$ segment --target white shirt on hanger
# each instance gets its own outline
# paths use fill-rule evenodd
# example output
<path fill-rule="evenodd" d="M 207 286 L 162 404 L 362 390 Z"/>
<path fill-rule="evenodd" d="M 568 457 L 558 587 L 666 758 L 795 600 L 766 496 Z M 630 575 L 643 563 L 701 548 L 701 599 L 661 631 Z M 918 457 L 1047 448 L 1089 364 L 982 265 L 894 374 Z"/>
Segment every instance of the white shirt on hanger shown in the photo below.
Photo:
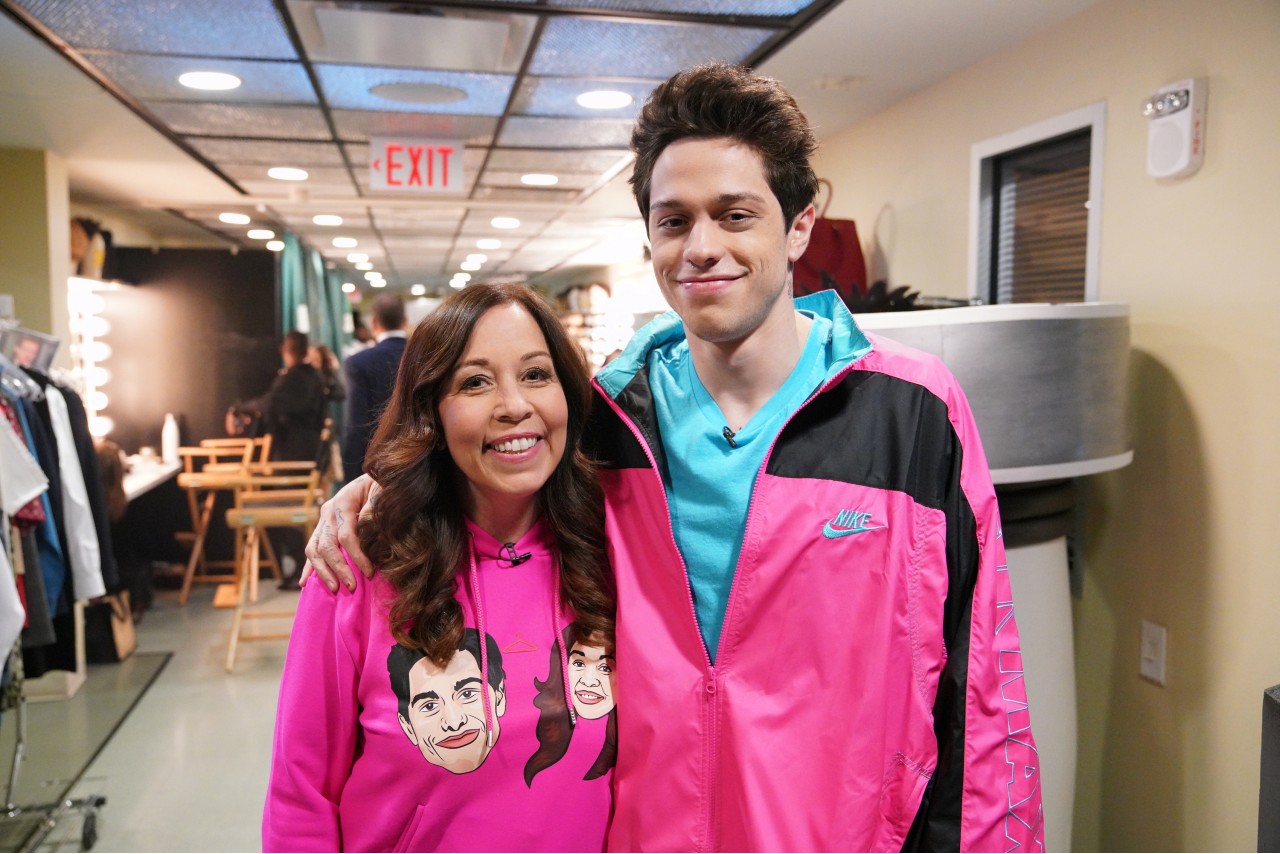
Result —
<path fill-rule="evenodd" d="M 74 441 L 65 400 L 57 387 L 50 384 L 45 391 L 59 457 L 59 473 L 62 486 L 64 525 L 67 537 L 75 597 L 84 600 L 104 595 L 106 591 L 101 569 L 101 554 L 84 478 Z"/>

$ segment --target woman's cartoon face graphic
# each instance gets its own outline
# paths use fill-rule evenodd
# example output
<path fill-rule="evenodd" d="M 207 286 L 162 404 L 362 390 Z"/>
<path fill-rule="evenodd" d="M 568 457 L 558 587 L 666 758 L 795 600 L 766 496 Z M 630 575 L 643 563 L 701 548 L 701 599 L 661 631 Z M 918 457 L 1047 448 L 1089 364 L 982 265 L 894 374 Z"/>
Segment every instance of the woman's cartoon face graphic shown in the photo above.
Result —
<path fill-rule="evenodd" d="M 616 705 L 615 686 L 615 658 L 612 652 L 602 647 L 579 642 L 570 647 L 568 656 L 569 690 L 574 709 L 579 717 L 592 720 L 602 718 L 609 714 Z"/>

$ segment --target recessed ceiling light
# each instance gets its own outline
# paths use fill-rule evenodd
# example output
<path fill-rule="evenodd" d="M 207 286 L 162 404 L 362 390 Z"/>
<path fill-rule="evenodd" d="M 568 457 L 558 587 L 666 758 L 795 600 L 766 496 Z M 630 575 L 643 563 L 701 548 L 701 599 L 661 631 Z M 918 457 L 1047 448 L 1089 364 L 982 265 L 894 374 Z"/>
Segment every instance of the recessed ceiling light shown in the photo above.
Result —
<path fill-rule="evenodd" d="M 520 220 L 513 217 L 500 217 L 491 218 L 491 226 L 500 229 L 512 229 L 519 228 L 520 224 Z"/>
<path fill-rule="evenodd" d="M 371 280 L 370 283 L 372 287 L 377 288 L 385 287 L 387 283 L 386 283 L 385 279 L 377 279 L 375 280 Z"/>
<path fill-rule="evenodd" d="M 383 274 L 377 271 L 369 271 L 364 274 L 365 279 L 370 282 L 384 279 Z"/>
<path fill-rule="evenodd" d="M 271 251 L 276 252 L 282 251 L 285 247 L 284 242 L 279 240 L 271 240 L 266 244 L 266 248 Z"/>
<path fill-rule="evenodd" d="M 349 282 L 345 282 L 342 286 L 342 291 L 345 293 L 351 293 L 355 292 L 356 288 L 356 284 Z"/>
<path fill-rule="evenodd" d="M 347 261 L 353 263 L 360 263 L 369 261 L 369 256 L 364 253 L 351 253 L 347 255 Z"/>
<path fill-rule="evenodd" d="M 343 217 L 336 215 L 319 214 L 313 217 L 313 224 L 321 226 L 339 226 L 343 224 Z"/>
<path fill-rule="evenodd" d="M 267 229 L 251 229 L 247 232 L 247 236 L 252 239 L 259 240 L 271 240 L 275 238 L 275 234 L 274 231 Z"/>
<path fill-rule="evenodd" d="M 556 175 L 543 173 L 530 173 L 522 176 L 520 181 L 524 184 L 530 186 L 552 186 L 558 183 L 559 179 Z"/>
<path fill-rule="evenodd" d="M 495 250 L 501 248 L 502 244 L 500 240 L 495 238 L 483 238 L 476 241 L 477 248 L 488 250 Z"/>
<path fill-rule="evenodd" d="M 410 290 L 412 295 L 417 296 L 424 296 L 426 292 L 425 286 L 421 284 L 413 284 Z"/>
<path fill-rule="evenodd" d="M 452 288 L 457 289 L 461 289 L 465 287 L 467 283 L 465 281 L 457 280 L 453 280 L 449 283 Z"/>
<path fill-rule="evenodd" d="M 365 271 L 374 270 L 374 265 L 370 262 L 359 262 L 355 264 L 357 270 Z"/>
<path fill-rule="evenodd" d="M 222 223 L 237 225 L 248 225 L 251 221 L 251 217 L 246 214 L 231 212 L 224 212 L 219 215 L 219 219 Z"/>
<path fill-rule="evenodd" d="M 455 281 L 461 281 L 466 282 L 471 280 L 472 276 L 468 273 L 459 272 L 454 274 L 453 279 Z"/>
<path fill-rule="evenodd" d="M 476 271 L 480 270 L 482 265 L 480 263 L 472 261 L 464 261 L 459 265 L 461 270 L 468 271 Z"/>
<path fill-rule="evenodd" d="M 466 260 L 470 262 L 474 262 L 482 264 L 488 261 L 488 256 L 480 253 L 473 253 L 466 256 Z"/>
<path fill-rule="evenodd" d="M 334 237 L 331 244 L 336 248 L 353 248 L 358 246 L 358 240 L 351 237 Z"/>
<path fill-rule="evenodd" d="M 193 71 L 181 74 L 178 78 L 179 83 L 188 88 L 209 91 L 224 91 L 238 88 L 242 82 L 240 78 L 228 73 L 212 71 Z"/>
<path fill-rule="evenodd" d="M 580 94 L 575 100 L 581 106 L 588 109 L 603 110 L 619 109 L 631 104 L 633 100 L 632 96 L 625 92 L 614 90 L 596 90 Z"/>
<path fill-rule="evenodd" d="M 268 176 L 274 179 L 284 181 L 305 181 L 309 176 L 307 171 L 303 169 L 291 167 L 273 167 L 268 170 Z"/>
<path fill-rule="evenodd" d="M 371 87 L 368 92 L 378 98 L 404 103 L 431 104 L 441 104 L 459 101 L 467 97 L 466 90 L 450 86 L 430 83 L 399 82 L 378 84 Z"/>

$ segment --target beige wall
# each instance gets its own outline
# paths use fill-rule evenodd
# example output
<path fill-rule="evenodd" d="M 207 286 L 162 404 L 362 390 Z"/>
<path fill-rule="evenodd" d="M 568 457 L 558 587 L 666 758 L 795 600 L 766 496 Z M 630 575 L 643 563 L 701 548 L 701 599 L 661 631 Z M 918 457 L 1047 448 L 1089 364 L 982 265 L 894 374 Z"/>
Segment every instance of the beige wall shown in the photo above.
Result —
<path fill-rule="evenodd" d="M 1102 100 L 1107 107 L 1099 298 L 1131 303 L 1136 460 L 1127 470 L 1090 479 L 1086 493 L 1085 590 L 1074 603 L 1079 700 L 1080 742 L 1074 845 L 1079 850 L 1253 850 L 1256 846 L 1261 692 L 1280 681 L 1280 547 L 1274 534 L 1280 502 L 1280 342 L 1280 101 L 1280 4 L 1272 0 L 1105 0 L 1081 15 L 952 77 L 825 142 L 817 167 L 837 188 L 831 215 L 856 218 L 873 276 L 942 296 L 967 294 L 969 151 L 972 144 Z M 1201 74 L 1210 80 L 1205 163 L 1199 174 L 1169 184 L 1144 175 L 1147 128 L 1138 108 L 1147 94 L 1165 83 Z M 1169 627 L 1168 686 L 1160 688 L 1137 677 L 1140 620 L 1146 618 Z"/>
<path fill-rule="evenodd" d="M 0 280 L 0 293 L 13 294 L 16 318 L 29 328 L 69 340 L 66 279 L 70 271 L 69 193 L 66 163 L 54 154 L 41 150 L 0 148 L 0 258 L 3 262 L 3 276 Z M 56 364 L 70 365 L 67 345 L 59 349 Z"/>

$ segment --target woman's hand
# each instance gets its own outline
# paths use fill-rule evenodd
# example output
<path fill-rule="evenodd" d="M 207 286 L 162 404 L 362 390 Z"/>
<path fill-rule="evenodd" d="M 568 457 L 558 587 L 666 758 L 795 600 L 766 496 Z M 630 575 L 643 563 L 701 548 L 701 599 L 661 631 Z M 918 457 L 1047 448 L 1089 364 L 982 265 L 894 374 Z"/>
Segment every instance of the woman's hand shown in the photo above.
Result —
<path fill-rule="evenodd" d="M 356 581 L 342 550 L 367 578 L 372 578 L 374 568 L 361 550 L 357 533 L 357 520 L 371 511 L 379 487 L 368 475 L 362 475 L 343 487 L 337 494 L 322 505 L 320 512 L 320 520 L 305 549 L 307 560 L 300 580 L 304 584 L 313 572 L 331 592 L 337 592 L 339 580 L 350 590 L 354 590 Z"/>

